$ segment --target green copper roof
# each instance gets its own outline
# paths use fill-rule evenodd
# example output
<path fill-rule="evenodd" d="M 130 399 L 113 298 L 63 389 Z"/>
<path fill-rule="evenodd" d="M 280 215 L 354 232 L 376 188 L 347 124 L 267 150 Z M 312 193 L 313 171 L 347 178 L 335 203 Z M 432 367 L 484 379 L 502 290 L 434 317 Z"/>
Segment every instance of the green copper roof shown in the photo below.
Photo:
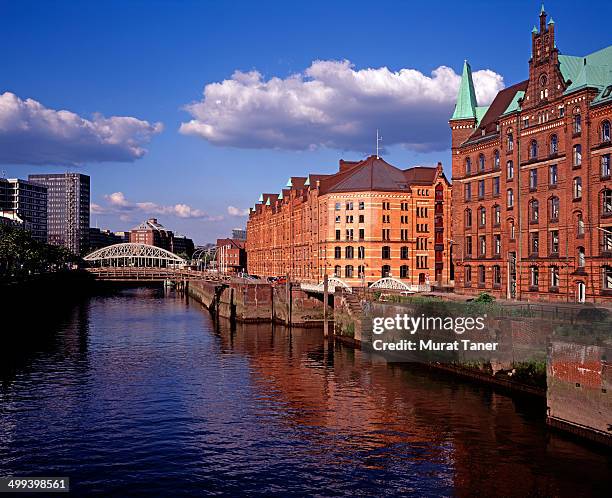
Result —
<path fill-rule="evenodd" d="M 467 119 L 476 119 L 477 117 L 476 111 L 477 103 L 473 81 L 471 67 L 466 60 L 463 67 L 462 77 L 459 89 L 456 106 L 453 114 L 450 120 Z"/>
<path fill-rule="evenodd" d="M 541 9 L 540 14 L 546 13 L 545 12 L 545 10 L 543 2 L 541 5 Z"/>
<path fill-rule="evenodd" d="M 588 87 L 604 88 L 606 82 L 610 80 L 610 72 L 608 67 L 604 66 L 594 66 L 587 63 L 583 65 L 580 71 L 571 84 L 566 90 L 566 94 L 570 93 L 574 91 Z"/>
<path fill-rule="evenodd" d="M 290 177 L 287 182 L 285 186 L 289 188 L 293 186 L 291 177 Z"/>
<path fill-rule="evenodd" d="M 476 119 L 477 121 L 476 126 L 478 126 L 489 108 L 489 106 L 479 106 L 475 108 Z"/>
<path fill-rule="evenodd" d="M 263 202 L 264 198 L 263 200 L 263 194 L 260 194 L 258 201 L 259 203 Z"/>
<path fill-rule="evenodd" d="M 612 83 L 612 46 L 610 46 L 582 57 L 563 55 L 559 55 L 560 70 L 565 81 L 571 81 L 571 83 L 564 93 L 568 94 L 581 89 L 587 88 L 597 88 L 603 91 L 605 87 Z"/>
<path fill-rule="evenodd" d="M 551 17 L 548 23 L 550 25 L 556 24 L 555 23 L 552 17 Z"/>
<path fill-rule="evenodd" d="M 282 189 L 278 197 L 278 200 L 282 200 L 284 198 Z"/>
<path fill-rule="evenodd" d="M 534 24 L 533 30 L 532 28 L 532 33 L 536 34 L 538 31 L 536 26 Z"/>
<path fill-rule="evenodd" d="M 270 206 L 271 205 L 270 201 L 270 197 L 268 197 L 265 204 L 266 206 Z"/>
<path fill-rule="evenodd" d="M 520 99 L 524 98 L 525 92 L 523 91 L 517 91 L 514 96 L 512 100 L 502 115 L 510 114 L 511 113 L 520 110 L 519 101 Z"/>
<path fill-rule="evenodd" d="M 306 186 L 310 186 L 310 177 L 309 175 L 304 184 Z"/>

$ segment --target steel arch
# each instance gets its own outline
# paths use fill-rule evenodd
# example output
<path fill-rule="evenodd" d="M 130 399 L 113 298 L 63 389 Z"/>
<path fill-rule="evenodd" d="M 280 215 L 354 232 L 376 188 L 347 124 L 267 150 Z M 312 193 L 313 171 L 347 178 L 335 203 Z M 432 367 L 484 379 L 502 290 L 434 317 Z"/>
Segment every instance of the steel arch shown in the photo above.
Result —
<path fill-rule="evenodd" d="M 162 248 L 146 244 L 138 243 L 120 243 L 99 249 L 82 258 L 88 262 L 101 264 L 105 262 L 116 264 L 122 263 L 130 266 L 149 267 L 167 265 L 184 265 L 187 263 L 184 259 L 169 251 Z"/>
<path fill-rule="evenodd" d="M 411 290 L 411 287 L 405 283 L 401 281 L 391 277 L 386 277 L 380 279 L 373 283 L 370 287 L 375 289 L 377 288 L 397 290 Z"/>

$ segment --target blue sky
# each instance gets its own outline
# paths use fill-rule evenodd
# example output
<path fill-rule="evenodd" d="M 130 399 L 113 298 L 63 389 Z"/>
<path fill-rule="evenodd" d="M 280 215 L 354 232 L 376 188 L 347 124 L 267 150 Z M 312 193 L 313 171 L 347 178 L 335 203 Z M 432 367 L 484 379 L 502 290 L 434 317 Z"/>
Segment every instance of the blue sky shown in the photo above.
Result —
<path fill-rule="evenodd" d="M 475 71 L 490 70 L 483 78 L 493 93 L 502 76 L 505 86 L 527 77 L 531 27 L 538 21 L 539 2 L 475 2 L 339 1 L 335 2 L 237 1 L 164 1 L 46 2 L 0 1 L 3 62 L 0 74 L 0 93 L 12 92 L 15 106 L 31 98 L 52 111 L 66 109 L 96 125 L 79 148 L 70 151 L 70 164 L 61 161 L 63 143 L 39 144 L 46 132 L 23 138 L 14 130 L 2 140 L 2 116 L 0 108 L 0 145 L 9 149 L 19 140 L 23 147 L 3 160 L 0 168 L 9 177 L 26 177 L 29 172 L 79 170 L 92 177 L 92 201 L 99 206 L 91 224 L 116 230 L 128 229 L 149 214 L 156 214 L 163 224 L 202 243 L 227 235 L 232 227 L 245 225 L 246 217 L 229 215 L 228 206 L 244 209 L 252 205 L 262 191 L 276 193 L 291 175 L 333 171 L 339 158 L 358 159 L 375 150 L 375 128 L 380 125 L 383 138 L 392 137 L 383 157 L 399 167 L 442 161 L 449 172 L 448 97 L 433 95 L 430 100 L 404 102 L 394 114 L 393 85 L 411 85 L 397 76 L 402 68 L 414 69 L 431 79 L 433 70 L 445 65 L 455 71 L 434 89 L 449 93 L 466 57 Z M 364 85 L 385 75 L 391 84 L 388 95 L 381 89 L 364 105 L 335 98 L 323 108 L 338 122 L 292 127 L 284 102 L 274 105 L 275 91 L 266 84 L 275 76 L 284 90 L 292 74 L 303 75 L 296 85 L 310 104 L 316 95 L 303 83 L 320 78 L 342 96 L 349 92 L 339 75 L 361 78 Z M 588 21 L 574 11 L 574 2 L 548 2 L 545 8 L 556 22 L 557 44 L 563 53 L 581 56 L 610 44 L 609 25 L 612 7 L 609 3 L 582 4 L 589 17 Z M 222 114 L 210 122 L 209 116 L 217 95 L 202 105 L 204 86 L 232 79 L 231 83 L 216 88 L 234 104 L 218 101 Z M 107 126 L 114 127 L 120 144 L 102 147 L 92 142 Z M 179 133 L 180 126 L 194 119 L 213 126 L 215 132 Z M 136 121 L 96 121 L 95 112 L 103 116 L 135 117 Z M 337 130 L 347 119 L 354 119 L 358 130 Z M 351 66 L 312 64 L 316 61 L 351 61 Z M 251 94 L 252 87 L 264 84 L 265 92 L 258 97 Z M 370 74 L 364 70 L 388 67 L 388 73 Z M 250 112 L 239 108 L 246 95 L 250 100 Z M 235 76 L 235 70 L 246 74 L 256 69 L 260 76 Z M 184 107 L 197 101 L 201 106 L 189 113 Z M 127 138 L 136 136 L 136 148 Z"/>

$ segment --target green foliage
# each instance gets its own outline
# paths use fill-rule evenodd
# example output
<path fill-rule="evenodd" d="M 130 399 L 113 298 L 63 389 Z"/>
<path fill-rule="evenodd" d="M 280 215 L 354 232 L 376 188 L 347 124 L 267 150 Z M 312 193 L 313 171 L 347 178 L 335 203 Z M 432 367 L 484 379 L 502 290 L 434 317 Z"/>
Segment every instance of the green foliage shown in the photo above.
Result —
<path fill-rule="evenodd" d="M 0 225 L 0 278 L 10 277 L 57 270 L 72 262 L 76 262 L 79 259 L 66 248 L 42 243 L 33 239 L 29 232 L 17 227 L 4 225 Z"/>
<path fill-rule="evenodd" d="M 480 303 L 493 303 L 495 300 L 495 298 L 489 294 L 485 292 L 481 292 L 474 300 L 473 302 Z"/>

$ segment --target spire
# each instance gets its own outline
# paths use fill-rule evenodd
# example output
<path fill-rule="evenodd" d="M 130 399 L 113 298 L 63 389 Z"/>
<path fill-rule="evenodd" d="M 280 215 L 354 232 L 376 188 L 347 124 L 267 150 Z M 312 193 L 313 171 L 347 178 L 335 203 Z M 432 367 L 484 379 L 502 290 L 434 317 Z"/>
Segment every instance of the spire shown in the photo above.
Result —
<path fill-rule="evenodd" d="M 533 30 L 532 28 L 532 33 L 535 34 L 539 33 L 538 32 L 537 28 L 534 24 Z"/>
<path fill-rule="evenodd" d="M 544 5 L 542 2 L 541 7 L 540 15 L 543 14 L 545 14 L 545 10 Z"/>
<path fill-rule="evenodd" d="M 548 25 L 554 25 L 555 23 L 552 17 L 551 17 L 548 23 Z"/>
<path fill-rule="evenodd" d="M 473 81 L 471 68 L 467 60 L 464 63 L 461 81 L 457 98 L 456 106 L 451 120 L 466 119 L 476 119 L 476 111 L 477 103 Z"/>

